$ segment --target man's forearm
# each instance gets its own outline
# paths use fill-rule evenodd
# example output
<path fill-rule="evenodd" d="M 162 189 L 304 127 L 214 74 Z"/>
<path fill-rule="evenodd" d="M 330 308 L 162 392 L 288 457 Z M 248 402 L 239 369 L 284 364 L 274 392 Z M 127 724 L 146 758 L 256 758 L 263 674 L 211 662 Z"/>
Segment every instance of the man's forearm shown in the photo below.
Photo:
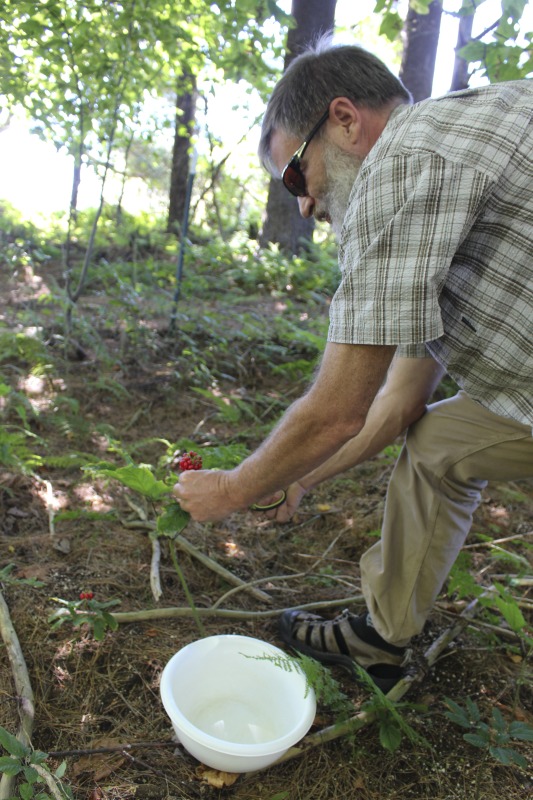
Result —
<path fill-rule="evenodd" d="M 227 476 L 227 489 L 243 506 L 285 487 L 315 469 L 331 457 L 361 430 L 372 402 L 386 374 L 394 348 L 359 348 L 359 357 L 365 368 L 361 370 L 360 364 L 354 363 L 354 352 L 350 347 L 345 350 L 340 346 L 335 346 L 334 367 L 330 369 L 328 361 L 322 367 L 317 380 L 309 392 L 290 407 L 273 433 L 258 450 Z M 348 357 L 346 366 L 342 363 L 344 355 Z"/>
<path fill-rule="evenodd" d="M 240 505 L 245 506 L 257 500 L 258 496 L 265 496 L 287 486 L 313 470 L 336 453 L 352 436 L 347 430 L 324 423 L 319 415 L 313 413 L 313 407 L 306 398 L 301 398 L 292 405 L 274 431 L 260 447 L 238 467 L 228 474 L 228 489 L 239 501 Z"/>
<path fill-rule="evenodd" d="M 174 494 L 183 508 L 197 521 L 221 519 L 233 512 L 260 500 L 267 495 L 285 488 L 326 461 L 363 428 L 369 410 L 385 378 L 395 350 L 395 346 L 349 345 L 328 343 L 317 378 L 307 394 L 290 407 L 275 430 L 259 449 L 232 471 L 189 471 L 184 473 L 174 488 Z"/>
<path fill-rule="evenodd" d="M 426 403 L 435 390 L 444 371 L 431 359 L 401 359 L 391 367 L 390 377 L 375 399 L 359 434 L 348 441 L 332 456 L 318 467 L 298 481 L 305 490 L 311 489 L 320 483 L 355 466 L 376 455 L 393 442 L 424 413 Z"/>
<path fill-rule="evenodd" d="M 399 437 L 406 427 L 398 417 L 392 404 L 375 402 L 375 407 L 370 411 L 365 425 L 359 434 L 348 441 L 325 462 L 299 480 L 300 485 L 307 490 L 314 488 L 318 484 L 359 464 L 376 455 Z"/>

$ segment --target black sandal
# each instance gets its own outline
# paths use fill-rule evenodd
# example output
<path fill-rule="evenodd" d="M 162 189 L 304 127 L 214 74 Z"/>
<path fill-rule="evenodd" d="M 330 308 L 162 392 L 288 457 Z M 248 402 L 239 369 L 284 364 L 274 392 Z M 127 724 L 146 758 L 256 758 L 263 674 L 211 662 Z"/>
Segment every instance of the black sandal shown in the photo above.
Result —
<path fill-rule="evenodd" d="M 384 640 L 367 621 L 367 614 L 356 616 L 347 610 L 332 620 L 325 620 L 319 616 L 302 610 L 288 610 L 282 614 L 279 624 L 279 635 L 285 644 L 327 665 L 334 664 L 345 668 L 355 680 L 360 680 L 355 664 L 363 667 L 374 682 L 384 692 L 388 692 L 401 678 L 408 651 L 390 644 Z"/>

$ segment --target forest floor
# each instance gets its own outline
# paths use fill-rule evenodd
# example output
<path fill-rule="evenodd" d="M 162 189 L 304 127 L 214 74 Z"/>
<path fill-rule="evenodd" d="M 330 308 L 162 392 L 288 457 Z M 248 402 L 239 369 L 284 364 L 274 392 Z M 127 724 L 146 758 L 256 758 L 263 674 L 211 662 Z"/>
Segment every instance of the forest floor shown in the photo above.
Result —
<path fill-rule="evenodd" d="M 159 699 L 159 677 L 170 656 L 200 635 L 192 615 L 121 624 L 98 642 L 87 628 L 74 629 L 66 623 L 54 630 L 48 620 L 60 600 L 77 601 L 80 592 L 91 591 L 99 601 L 119 600 L 117 612 L 188 606 L 165 541 L 162 545 L 161 574 L 162 596 L 156 603 L 148 580 L 153 547 L 143 520 L 147 512 L 121 484 L 96 478 L 64 461 L 70 452 L 110 459 L 110 442 L 117 442 L 144 463 L 156 464 L 165 450 L 160 440 L 176 442 L 183 436 L 198 442 L 199 451 L 210 442 L 244 441 L 254 447 L 263 434 L 247 416 L 230 421 L 220 406 L 186 385 L 173 369 L 169 345 L 126 349 L 114 330 L 102 334 L 111 357 L 104 365 L 95 351 L 83 346 L 79 360 L 55 357 L 53 371 L 30 371 L 25 357 L 15 354 L 2 364 L 3 381 L 39 411 L 27 424 L 35 438 L 26 441 L 45 461 L 25 474 L 13 465 L 0 466 L 0 568 L 15 566 L 1 587 L 27 664 L 35 699 L 33 746 L 48 753 L 53 769 L 66 758 L 65 780 L 77 800 L 174 800 L 225 797 L 246 800 L 521 800 L 533 796 L 533 745 L 517 741 L 512 747 L 527 759 L 528 768 L 505 764 L 463 740 L 464 730 L 445 716 L 447 697 L 462 705 L 470 697 L 487 723 L 496 707 L 507 721 L 533 722 L 532 655 L 495 608 L 481 612 L 410 690 L 399 712 L 419 738 L 405 737 L 393 753 L 381 747 L 378 724 L 369 724 L 355 735 L 319 746 L 305 755 L 251 775 L 242 775 L 230 786 L 216 789 L 198 762 L 173 741 L 171 725 Z M 205 616 L 206 634 L 239 633 L 282 646 L 277 633 L 278 611 L 312 601 L 327 603 L 360 594 L 358 558 L 378 537 L 385 493 L 397 448 L 393 448 L 307 495 L 295 519 L 281 527 L 253 512 L 239 513 L 217 524 L 189 524 L 183 533 L 190 543 L 246 582 L 258 581 L 272 602 L 263 602 L 246 589 L 229 595 L 223 607 L 258 614 L 245 619 Z M 533 488 L 530 482 L 488 485 L 461 561 L 480 587 L 517 578 L 511 590 L 526 618 L 532 619 L 531 583 L 520 582 L 533 568 Z M 22 334 L 30 325 L 54 327 L 35 300 L 47 278 L 27 271 L 25 285 L 9 277 L 0 312 L 4 330 Z M 222 399 L 261 397 L 274 408 L 296 394 L 288 378 L 263 368 L 254 372 L 253 393 L 244 381 L 219 387 Z M 179 553 L 180 564 L 198 608 L 212 607 L 232 586 L 191 556 Z M 467 602 L 446 587 L 415 649 L 422 650 L 452 624 Z M 6 649 L 0 646 L 0 725 L 15 734 L 19 724 L 18 702 Z M 333 673 L 356 713 L 372 694 L 335 668 Z M 313 732 L 335 721 L 328 708 L 319 708 Z M 94 321 L 96 298 L 81 303 L 78 313 Z M 263 299 L 253 311 L 267 323 L 273 308 Z M 37 587 L 21 582 L 29 578 L 41 582 Z M 219 297 L 210 313 L 224 305 Z"/>

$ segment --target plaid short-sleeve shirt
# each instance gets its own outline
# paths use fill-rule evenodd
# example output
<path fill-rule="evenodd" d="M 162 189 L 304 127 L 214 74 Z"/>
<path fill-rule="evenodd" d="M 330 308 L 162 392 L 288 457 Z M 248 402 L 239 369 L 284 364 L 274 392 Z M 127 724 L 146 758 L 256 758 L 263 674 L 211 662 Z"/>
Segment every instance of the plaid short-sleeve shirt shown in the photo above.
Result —
<path fill-rule="evenodd" d="M 339 257 L 342 279 L 331 305 L 328 341 L 342 343 L 399 345 L 399 354 L 410 356 L 432 355 L 472 398 L 496 413 L 533 426 L 533 81 L 524 80 L 468 90 L 394 110 L 385 129 L 364 162 L 353 188 L 340 240 Z"/>

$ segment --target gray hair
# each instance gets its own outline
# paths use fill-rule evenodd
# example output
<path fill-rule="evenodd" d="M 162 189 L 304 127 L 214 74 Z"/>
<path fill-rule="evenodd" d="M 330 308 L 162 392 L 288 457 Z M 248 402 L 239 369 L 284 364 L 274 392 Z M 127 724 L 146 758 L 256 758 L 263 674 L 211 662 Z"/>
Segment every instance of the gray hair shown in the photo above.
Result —
<path fill-rule="evenodd" d="M 346 97 L 359 106 L 375 110 L 413 102 L 411 96 L 400 80 L 394 76 L 382 61 L 358 45 L 332 45 L 330 34 L 320 38 L 316 43 L 294 58 L 275 87 L 268 103 L 263 121 L 258 152 L 261 162 L 266 169 L 274 175 L 277 171 L 271 160 L 270 144 L 273 133 L 278 129 L 291 136 L 303 138 L 324 112 L 332 100 L 337 97 Z M 317 137 L 324 132 L 319 130 Z"/>

